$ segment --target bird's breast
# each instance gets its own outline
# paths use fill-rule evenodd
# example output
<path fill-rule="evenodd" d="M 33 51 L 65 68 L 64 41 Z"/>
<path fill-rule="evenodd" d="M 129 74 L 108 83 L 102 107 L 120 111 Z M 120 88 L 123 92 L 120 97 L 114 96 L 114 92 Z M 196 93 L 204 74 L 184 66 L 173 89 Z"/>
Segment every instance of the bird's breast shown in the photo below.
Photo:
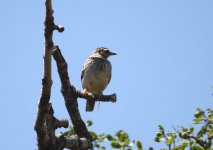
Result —
<path fill-rule="evenodd" d="M 96 60 L 88 60 L 85 65 L 84 68 L 84 75 L 82 80 L 82 84 L 84 88 L 85 88 L 90 92 L 94 94 L 102 94 L 102 93 L 107 86 L 109 82 L 111 75 L 111 67 L 112 69 L 110 62 L 107 60 L 98 59 Z"/>

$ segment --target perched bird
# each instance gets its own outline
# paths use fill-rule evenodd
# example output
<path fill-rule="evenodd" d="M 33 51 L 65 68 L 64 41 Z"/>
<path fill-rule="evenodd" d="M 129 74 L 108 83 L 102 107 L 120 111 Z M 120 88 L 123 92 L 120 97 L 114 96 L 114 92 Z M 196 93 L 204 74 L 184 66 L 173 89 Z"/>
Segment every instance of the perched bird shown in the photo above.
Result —
<path fill-rule="evenodd" d="M 86 61 L 83 67 L 81 75 L 81 80 L 84 94 L 85 93 L 90 93 L 102 96 L 103 92 L 109 83 L 111 78 L 111 72 L 112 68 L 111 64 L 107 59 L 108 57 L 114 55 L 118 55 L 115 53 L 111 52 L 108 48 L 102 47 L 100 47 L 95 50 Z M 95 105 L 95 101 L 89 100 L 87 100 L 86 109 L 86 111 L 93 111 Z"/>

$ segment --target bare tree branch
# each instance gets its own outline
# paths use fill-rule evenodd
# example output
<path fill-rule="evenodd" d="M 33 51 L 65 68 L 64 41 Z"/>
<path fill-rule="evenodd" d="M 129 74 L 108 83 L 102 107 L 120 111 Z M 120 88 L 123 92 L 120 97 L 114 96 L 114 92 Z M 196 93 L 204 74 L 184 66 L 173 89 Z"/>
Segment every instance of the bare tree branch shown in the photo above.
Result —
<path fill-rule="evenodd" d="M 82 138 L 83 137 L 84 137 L 91 142 L 93 140 L 87 129 L 85 124 L 82 119 L 78 109 L 77 96 L 75 90 L 75 89 L 70 83 L 70 82 L 67 70 L 67 64 L 60 51 L 58 47 L 56 45 L 53 50 L 53 56 L 56 61 L 59 75 L 60 77 L 62 88 L 61 86 L 61 91 L 64 97 L 66 107 L 73 124 L 73 127 L 77 135 Z"/>
<path fill-rule="evenodd" d="M 61 91 L 64 97 L 66 107 L 72 121 L 74 129 L 76 133 L 79 137 L 84 137 L 90 141 L 92 141 L 93 140 L 88 131 L 85 124 L 81 118 L 78 108 L 77 98 L 79 97 L 96 101 L 111 102 L 116 102 L 116 94 L 108 95 L 104 95 L 100 97 L 97 95 L 90 94 L 85 94 L 80 91 L 75 89 L 75 87 L 71 85 L 68 74 L 67 69 L 67 64 L 63 56 L 62 55 L 60 50 L 58 46 L 54 46 L 52 53 L 57 65 L 58 71 L 60 77 L 62 88 L 61 86 Z"/>
<path fill-rule="evenodd" d="M 87 150 L 91 148 L 91 144 L 90 141 L 89 141 L 85 138 L 80 138 L 76 135 L 68 136 L 64 136 L 63 134 L 59 136 L 58 139 L 62 144 L 63 142 L 63 147 L 68 149 L 77 150 Z"/>
<path fill-rule="evenodd" d="M 79 90 L 74 91 L 76 92 L 77 97 L 86 99 L 89 100 L 87 99 L 95 101 L 108 102 L 116 102 L 117 100 L 116 93 L 109 95 L 103 95 L 101 96 L 90 93 L 86 94 Z"/>
<path fill-rule="evenodd" d="M 56 136 L 55 135 L 55 130 L 56 130 L 58 126 L 56 126 L 57 122 L 59 122 L 59 120 L 58 120 L 53 116 L 54 112 L 51 104 L 50 103 L 46 114 L 45 116 L 46 118 L 46 125 L 48 141 L 47 143 L 48 145 L 48 149 L 53 150 L 57 150 L 61 149 L 61 145 Z M 68 125 L 67 126 L 68 128 Z"/>
<path fill-rule="evenodd" d="M 76 90 L 75 87 L 70 84 L 69 77 L 67 71 L 67 64 L 62 55 L 58 47 L 54 47 L 53 38 L 53 31 L 56 30 L 59 32 L 64 32 L 64 27 L 60 25 L 55 25 L 54 20 L 51 0 L 45 0 L 46 14 L 44 24 L 45 25 L 44 32 L 45 41 L 44 58 L 44 72 L 42 82 L 42 88 L 41 95 L 39 100 L 38 109 L 36 120 L 34 128 L 37 134 L 38 148 L 40 150 L 61 150 L 65 148 L 79 150 L 84 150 L 92 148 L 92 143 L 93 139 L 88 131 L 86 126 L 84 122 L 81 118 L 78 108 L 77 98 L 79 97 L 96 101 L 115 102 L 116 100 L 116 94 L 101 96 L 103 97 L 98 97 L 97 95 L 87 94 L 86 95 L 80 91 Z M 60 78 L 62 86 L 61 91 L 64 97 L 66 107 L 70 117 L 73 124 L 73 127 L 77 135 L 73 136 L 65 137 L 63 134 L 59 136 L 55 136 L 55 130 L 61 127 L 68 128 L 68 120 L 64 119 L 60 120 L 54 117 L 54 111 L 50 102 L 51 88 L 52 84 L 51 65 L 51 61 L 52 49 L 53 51 L 53 56 L 56 61 Z"/>
<path fill-rule="evenodd" d="M 36 118 L 36 120 L 34 128 L 35 129 L 37 133 L 38 149 L 40 150 L 44 150 L 48 149 L 50 145 L 48 144 L 50 140 L 49 136 L 53 138 L 50 139 L 53 140 L 52 144 L 53 142 L 54 144 L 55 137 L 53 131 L 50 131 L 50 126 L 47 125 L 52 121 L 47 122 L 49 121 L 45 120 L 48 118 L 50 119 L 51 117 L 45 113 L 47 113 L 47 111 L 50 99 L 52 82 L 51 71 L 51 66 L 52 48 L 54 44 L 52 38 L 54 29 L 55 30 L 61 31 L 65 29 L 61 26 L 57 26 L 54 24 L 54 20 L 52 7 L 51 0 L 46 0 L 45 2 L 46 10 L 46 14 L 44 24 L 45 28 L 44 29 L 45 44 L 44 55 L 44 70 L 42 82 L 42 89 L 40 98 L 38 106 L 38 110 Z M 68 121 L 66 120 L 56 121 L 56 117 L 55 119 L 54 117 L 55 127 L 57 127 L 51 130 L 55 130 L 58 127 L 64 127 L 68 126 Z"/>
<path fill-rule="evenodd" d="M 59 25 L 54 25 L 54 28 L 53 29 L 58 31 L 59 32 L 63 32 L 65 29 L 63 26 Z"/>
<path fill-rule="evenodd" d="M 41 95 L 38 106 L 38 110 L 35 125 L 35 127 L 34 127 L 37 133 L 38 149 L 43 150 L 47 148 L 46 141 L 47 141 L 46 136 L 46 130 L 44 126 L 45 120 L 45 113 L 47 109 L 49 103 L 51 91 L 52 82 L 51 75 L 51 50 L 54 44 L 53 43 L 52 39 L 53 31 L 51 28 L 51 27 L 54 23 L 53 22 L 54 19 L 52 15 L 53 13 L 52 9 L 51 0 L 46 0 L 45 2 L 46 8 L 45 27 L 45 34 L 44 32 L 45 40 L 44 60 L 44 73 L 42 81 L 42 90 Z"/>

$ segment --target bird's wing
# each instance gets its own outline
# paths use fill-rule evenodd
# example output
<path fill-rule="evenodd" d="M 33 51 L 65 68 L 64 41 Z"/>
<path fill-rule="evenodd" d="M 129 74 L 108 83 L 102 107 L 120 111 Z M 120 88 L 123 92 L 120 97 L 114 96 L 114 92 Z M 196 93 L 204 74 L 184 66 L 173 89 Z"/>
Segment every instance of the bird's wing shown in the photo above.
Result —
<path fill-rule="evenodd" d="M 81 74 L 81 82 L 82 82 L 84 74 L 84 70 L 85 70 L 83 67 Z M 84 87 L 83 82 L 82 84 L 83 89 Z"/>
<path fill-rule="evenodd" d="M 86 68 L 88 64 L 90 59 L 87 59 L 83 66 L 81 74 L 81 82 L 83 79 L 85 69 Z"/>
<path fill-rule="evenodd" d="M 82 81 L 84 74 L 84 69 L 83 67 L 81 74 L 81 81 Z"/>
<path fill-rule="evenodd" d="M 111 73 L 109 77 L 108 83 L 108 85 L 111 79 Z"/>
<path fill-rule="evenodd" d="M 110 62 L 108 60 L 108 62 L 110 66 L 110 74 L 108 82 L 108 85 L 111 79 L 112 73 L 112 66 Z"/>
<path fill-rule="evenodd" d="M 83 66 L 81 74 L 81 81 L 82 81 L 84 74 L 85 69 L 88 65 L 90 63 L 90 59 L 87 59 L 84 65 Z"/>

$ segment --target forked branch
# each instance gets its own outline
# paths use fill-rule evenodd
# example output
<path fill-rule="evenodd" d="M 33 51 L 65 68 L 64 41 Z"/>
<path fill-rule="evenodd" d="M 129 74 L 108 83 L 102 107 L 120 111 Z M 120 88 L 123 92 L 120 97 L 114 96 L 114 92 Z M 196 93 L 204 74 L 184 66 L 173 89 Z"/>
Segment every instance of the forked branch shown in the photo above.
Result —
<path fill-rule="evenodd" d="M 35 128 L 37 134 L 38 148 L 40 150 L 61 150 L 65 148 L 72 149 L 76 150 L 77 149 L 83 150 L 92 148 L 92 143 L 93 139 L 90 134 L 84 122 L 81 117 L 80 113 L 78 109 L 78 104 L 77 99 L 78 97 L 92 100 L 97 101 L 112 102 L 116 102 L 116 94 L 108 95 L 104 95 L 100 97 L 96 95 L 88 94 L 86 95 L 80 91 L 75 89 L 75 87 L 71 85 L 68 74 L 67 69 L 67 64 L 60 51 L 56 45 L 54 48 L 53 37 L 53 31 L 56 30 L 59 32 L 63 32 L 65 28 L 60 25 L 55 25 L 54 20 L 51 0 L 45 0 L 46 14 L 44 23 L 45 27 L 44 32 L 45 39 L 44 60 L 44 72 L 42 82 L 42 87 L 41 96 L 39 100 L 38 109 L 36 120 L 34 128 Z M 58 136 L 55 135 L 55 130 L 61 127 L 68 128 L 68 120 L 64 119 L 60 120 L 54 117 L 54 111 L 50 102 L 51 88 L 52 84 L 51 65 L 51 58 L 52 54 L 56 61 L 61 82 L 61 91 L 64 97 L 65 104 L 74 128 L 76 135 L 71 136 L 67 137 L 62 134 Z"/>
<path fill-rule="evenodd" d="M 110 95 L 103 95 L 101 96 L 90 93 L 88 93 L 86 94 L 79 90 L 76 90 L 76 88 L 70 84 L 69 78 L 67 70 L 67 64 L 63 56 L 62 55 L 60 50 L 58 46 L 54 46 L 53 49 L 52 53 L 54 58 L 56 61 L 58 69 L 58 72 L 61 80 L 62 86 L 62 91 L 63 93 L 64 89 L 70 88 L 72 90 L 70 91 L 74 98 L 75 96 L 76 100 L 78 97 L 81 98 L 87 99 L 95 101 L 108 102 L 116 102 L 117 98 L 115 93 Z"/>

